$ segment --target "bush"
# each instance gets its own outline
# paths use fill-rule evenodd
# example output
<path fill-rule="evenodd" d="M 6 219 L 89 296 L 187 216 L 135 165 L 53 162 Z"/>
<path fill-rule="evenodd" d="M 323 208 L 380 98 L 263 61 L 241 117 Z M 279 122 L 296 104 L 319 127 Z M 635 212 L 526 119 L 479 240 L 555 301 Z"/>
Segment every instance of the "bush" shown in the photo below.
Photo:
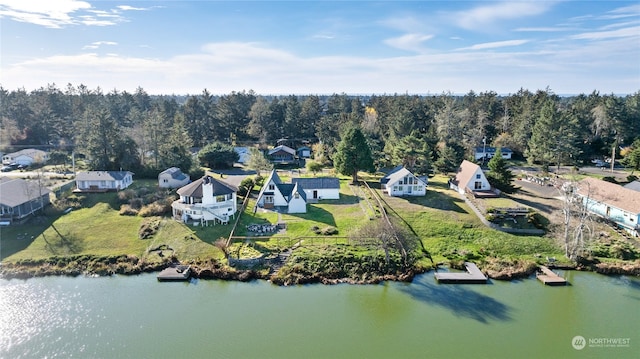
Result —
<path fill-rule="evenodd" d="M 155 234 L 158 230 L 160 226 L 160 220 L 157 218 L 149 218 L 151 219 L 147 219 L 142 222 L 139 231 L 139 238 L 141 239 L 145 239 L 149 238 Z"/>
<path fill-rule="evenodd" d="M 604 181 L 606 181 L 612 183 L 617 183 L 616 179 L 614 178 L 616 177 L 610 176 L 606 176 L 601 179 Z"/>
<path fill-rule="evenodd" d="M 138 210 L 134 208 L 133 209 L 130 205 L 124 204 L 125 205 L 121 205 L 119 213 L 121 215 L 131 216 L 135 216 L 138 215 Z"/>
<path fill-rule="evenodd" d="M 329 226 L 322 229 L 321 232 L 322 235 L 333 235 L 338 234 L 338 230 L 337 228 L 332 226 Z"/>
<path fill-rule="evenodd" d="M 132 189 L 124 189 L 126 190 L 119 191 L 117 195 L 118 195 L 118 199 L 121 203 L 125 203 L 129 202 L 136 197 L 136 192 Z"/>
<path fill-rule="evenodd" d="M 162 216 L 171 212 L 171 206 L 166 204 L 159 201 L 157 201 L 150 204 L 143 206 L 140 210 L 138 214 L 143 217 L 158 216 Z"/>
<path fill-rule="evenodd" d="M 634 175 L 628 175 L 626 178 L 628 182 L 632 182 L 638 179 L 638 176 Z"/>

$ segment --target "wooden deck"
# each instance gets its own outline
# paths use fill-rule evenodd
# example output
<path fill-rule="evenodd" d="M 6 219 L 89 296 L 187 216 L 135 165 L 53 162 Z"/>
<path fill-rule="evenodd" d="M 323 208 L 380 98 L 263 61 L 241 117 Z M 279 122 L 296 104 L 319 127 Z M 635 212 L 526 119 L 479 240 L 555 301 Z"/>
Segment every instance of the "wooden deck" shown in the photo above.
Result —
<path fill-rule="evenodd" d="M 474 263 L 469 262 L 465 262 L 464 264 L 467 271 L 466 273 L 440 273 L 436 272 L 435 275 L 436 280 L 440 283 L 469 284 L 487 284 L 487 278 L 478 268 Z"/>
<path fill-rule="evenodd" d="M 175 265 L 164 269 L 157 276 L 157 281 L 183 281 L 188 280 L 190 276 L 191 270 L 190 266 L 182 265 Z"/>
<path fill-rule="evenodd" d="M 541 266 L 540 271 L 536 274 L 536 278 L 546 285 L 554 286 L 565 285 L 567 284 L 567 280 L 560 276 L 545 266 Z"/>

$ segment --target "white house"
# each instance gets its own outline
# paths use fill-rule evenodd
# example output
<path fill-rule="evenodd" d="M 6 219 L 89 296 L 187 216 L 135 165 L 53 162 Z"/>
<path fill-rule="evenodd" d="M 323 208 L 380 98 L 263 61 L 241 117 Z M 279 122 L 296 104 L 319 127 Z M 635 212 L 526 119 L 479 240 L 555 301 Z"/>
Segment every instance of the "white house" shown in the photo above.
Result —
<path fill-rule="evenodd" d="M 475 160 L 479 160 L 483 158 L 490 159 L 494 157 L 497 151 L 497 147 L 475 147 Z M 503 146 L 501 149 L 502 158 L 507 159 L 512 159 L 513 151 L 509 148 Z"/>
<path fill-rule="evenodd" d="M 33 164 L 40 164 L 44 163 L 48 160 L 48 156 L 47 152 L 38 149 L 28 148 L 15 152 L 6 154 L 2 156 L 2 160 L 3 164 L 7 164 L 16 163 L 22 165 L 30 166 Z"/>
<path fill-rule="evenodd" d="M 128 171 L 90 171 L 86 172 L 78 172 L 76 175 L 76 191 L 83 192 L 95 192 L 118 191 L 126 188 L 133 183 L 132 178 L 133 173 Z"/>
<path fill-rule="evenodd" d="M 398 166 L 393 169 L 382 178 L 380 182 L 382 191 L 391 196 L 424 196 L 426 193 L 427 181 L 426 177 L 418 177 L 403 166 Z"/>
<path fill-rule="evenodd" d="M 178 189 L 177 193 L 181 198 L 172 203 L 172 210 L 174 218 L 186 223 L 190 221 L 207 225 L 212 221 L 214 224 L 218 223 L 227 224 L 237 211 L 237 188 L 221 180 L 217 180 L 210 176 L 205 176 L 189 184 Z"/>
<path fill-rule="evenodd" d="M 308 202 L 309 202 L 327 199 L 340 199 L 340 183 L 338 178 L 328 177 L 319 177 L 317 178 L 293 178 L 291 183 L 299 185 L 305 193 Z"/>
<path fill-rule="evenodd" d="M 182 172 L 179 168 L 175 167 L 171 167 L 162 172 L 158 176 L 158 183 L 159 187 L 164 188 L 178 188 L 184 186 L 190 182 L 190 176 Z"/>
<path fill-rule="evenodd" d="M 588 211 L 611 221 L 634 236 L 640 236 L 640 192 L 612 183 L 588 177 L 579 182 L 576 194 L 581 197 Z"/>
<path fill-rule="evenodd" d="M 262 208 L 269 209 L 275 208 L 283 211 L 287 213 L 306 213 L 306 209 L 307 199 L 306 194 L 300 185 L 296 184 L 284 184 L 281 180 L 274 169 L 265 182 L 258 196 L 257 205 Z"/>
<path fill-rule="evenodd" d="M 465 194 L 465 192 L 470 192 L 476 195 L 480 195 L 484 194 L 490 196 L 493 192 L 490 184 L 481 168 L 476 164 L 466 160 L 464 160 L 461 164 L 455 177 L 449 183 L 451 188 L 457 191 L 461 194 Z"/>

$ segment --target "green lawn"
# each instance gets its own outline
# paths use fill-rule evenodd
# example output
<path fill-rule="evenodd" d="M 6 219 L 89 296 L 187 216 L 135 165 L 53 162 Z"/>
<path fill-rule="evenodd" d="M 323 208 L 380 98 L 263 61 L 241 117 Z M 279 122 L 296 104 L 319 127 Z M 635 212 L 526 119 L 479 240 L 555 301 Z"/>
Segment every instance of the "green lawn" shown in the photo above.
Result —
<path fill-rule="evenodd" d="M 517 236 L 487 228 L 482 223 L 455 191 L 448 189 L 447 182 L 448 178 L 440 175 L 430 179 L 427 195 L 423 197 L 407 198 L 390 197 L 385 195 L 384 199 L 392 209 L 391 214 L 403 219 L 421 239 L 425 247 L 432 255 L 435 261 L 442 261 L 457 254 L 471 253 L 492 256 L 534 259 L 536 254 L 555 256 L 560 257 L 562 252 L 556 247 L 551 239 L 537 236 Z"/>

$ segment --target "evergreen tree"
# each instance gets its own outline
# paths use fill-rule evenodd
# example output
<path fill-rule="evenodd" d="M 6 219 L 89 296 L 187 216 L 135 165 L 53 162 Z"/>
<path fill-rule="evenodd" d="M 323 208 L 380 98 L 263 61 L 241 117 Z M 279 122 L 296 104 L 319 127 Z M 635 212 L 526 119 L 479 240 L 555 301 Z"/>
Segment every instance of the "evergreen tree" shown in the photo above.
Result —
<path fill-rule="evenodd" d="M 264 153 L 255 147 L 250 147 L 250 156 L 246 164 L 247 167 L 256 171 L 259 176 L 263 170 L 266 172 L 273 170 L 273 164 L 265 157 Z"/>
<path fill-rule="evenodd" d="M 238 161 L 239 157 L 238 153 L 234 150 L 233 146 L 218 142 L 214 142 L 204 147 L 198 154 L 199 162 L 210 168 L 232 168 L 234 163 Z"/>
<path fill-rule="evenodd" d="M 488 179 L 491 184 L 495 187 L 504 192 L 509 193 L 514 193 L 514 187 L 512 184 L 512 180 L 514 179 L 514 175 L 508 167 L 507 161 L 502 157 L 502 153 L 501 148 L 497 148 L 495 154 L 488 163 L 488 166 L 490 170 L 488 174 Z"/>
<path fill-rule="evenodd" d="M 455 172 L 461 162 L 460 156 L 456 152 L 456 151 L 452 146 L 448 145 L 442 145 L 438 150 L 438 158 L 434 163 L 434 167 L 441 173 L 446 174 L 446 173 Z"/>
<path fill-rule="evenodd" d="M 360 128 L 353 127 L 349 127 L 344 133 L 341 140 L 338 144 L 334 158 L 334 164 L 337 171 L 344 175 L 351 175 L 353 183 L 358 183 L 357 173 L 361 170 L 370 171 L 374 171 L 373 161 L 370 149 L 364 136 Z"/>

